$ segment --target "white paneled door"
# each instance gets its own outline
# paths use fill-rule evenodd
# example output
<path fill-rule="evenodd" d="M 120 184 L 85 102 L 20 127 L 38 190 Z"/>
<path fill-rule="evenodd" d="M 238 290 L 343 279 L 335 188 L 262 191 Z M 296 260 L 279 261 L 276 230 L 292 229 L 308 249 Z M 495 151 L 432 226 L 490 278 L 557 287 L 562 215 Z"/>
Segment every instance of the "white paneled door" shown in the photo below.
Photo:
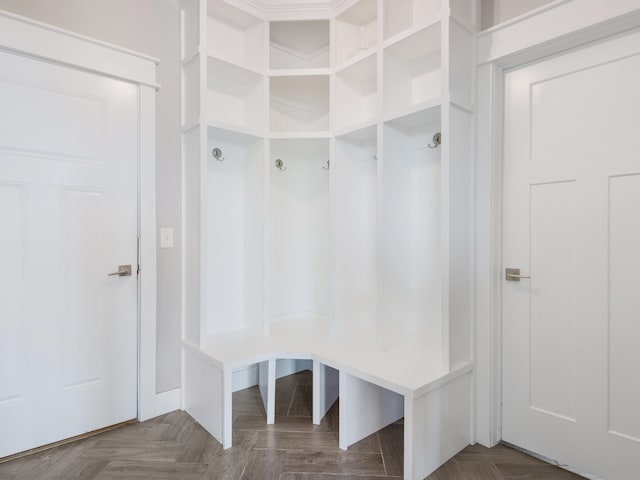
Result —
<path fill-rule="evenodd" d="M 640 454 L 640 34 L 635 32 L 508 72 L 505 85 L 504 203 L 503 268 L 520 268 L 520 275 L 530 277 L 503 279 L 503 440 L 608 480 L 637 480 Z"/>
<path fill-rule="evenodd" d="M 0 457 L 2 457 L 137 417 L 137 198 L 138 89 L 135 85 L 0 51 Z M 132 265 L 132 276 L 107 276 L 119 270 L 119 265 Z"/>

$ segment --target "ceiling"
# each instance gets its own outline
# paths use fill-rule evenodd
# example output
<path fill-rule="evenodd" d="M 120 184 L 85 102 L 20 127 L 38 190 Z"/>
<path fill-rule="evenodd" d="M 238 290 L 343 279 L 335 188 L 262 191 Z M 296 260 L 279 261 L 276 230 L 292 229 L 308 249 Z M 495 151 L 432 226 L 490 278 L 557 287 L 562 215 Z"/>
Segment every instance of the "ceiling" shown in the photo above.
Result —
<path fill-rule="evenodd" d="M 334 0 L 256 0 L 255 4 L 256 3 L 268 6 L 280 6 L 299 5 L 316 4 L 320 4 L 327 5 L 335 3 Z"/>
<path fill-rule="evenodd" d="M 264 11 L 275 11 L 298 10 L 303 10 L 307 11 L 316 9 L 321 10 L 333 9 L 344 2 L 346 0 L 243 0 L 246 2 Z"/>

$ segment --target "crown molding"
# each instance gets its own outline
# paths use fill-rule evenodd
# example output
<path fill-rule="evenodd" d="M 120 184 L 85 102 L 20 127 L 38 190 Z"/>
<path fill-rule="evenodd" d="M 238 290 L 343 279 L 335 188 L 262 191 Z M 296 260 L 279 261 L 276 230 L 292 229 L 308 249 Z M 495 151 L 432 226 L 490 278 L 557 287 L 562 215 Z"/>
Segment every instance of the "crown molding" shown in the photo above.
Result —
<path fill-rule="evenodd" d="M 254 10 L 257 10 L 269 15 L 289 13 L 295 14 L 300 13 L 309 13 L 321 15 L 333 14 L 333 12 L 348 0 L 332 0 L 328 2 L 315 2 L 292 4 L 286 3 L 266 4 L 259 0 L 238 0 L 238 2 Z"/>

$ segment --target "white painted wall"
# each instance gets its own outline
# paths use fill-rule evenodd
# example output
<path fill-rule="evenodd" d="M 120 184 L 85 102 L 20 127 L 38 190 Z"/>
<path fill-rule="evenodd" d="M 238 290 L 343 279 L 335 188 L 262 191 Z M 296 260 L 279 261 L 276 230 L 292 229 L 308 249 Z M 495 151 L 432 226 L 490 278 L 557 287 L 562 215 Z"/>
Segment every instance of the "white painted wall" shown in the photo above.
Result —
<path fill-rule="evenodd" d="M 481 9 L 482 7 L 482 29 L 486 29 L 535 9 L 552 2 L 553 0 L 482 0 Z"/>
<path fill-rule="evenodd" d="M 157 158 L 157 210 L 158 226 L 174 227 L 176 246 L 172 249 L 158 249 L 158 277 L 157 374 L 156 389 L 158 393 L 180 386 L 180 290 L 181 276 L 180 253 L 180 136 L 179 81 L 179 21 L 177 1 L 170 0 L 0 0 L 0 8 L 15 13 L 160 58 L 157 81 L 163 86 L 157 95 L 157 138 L 156 142 Z"/>

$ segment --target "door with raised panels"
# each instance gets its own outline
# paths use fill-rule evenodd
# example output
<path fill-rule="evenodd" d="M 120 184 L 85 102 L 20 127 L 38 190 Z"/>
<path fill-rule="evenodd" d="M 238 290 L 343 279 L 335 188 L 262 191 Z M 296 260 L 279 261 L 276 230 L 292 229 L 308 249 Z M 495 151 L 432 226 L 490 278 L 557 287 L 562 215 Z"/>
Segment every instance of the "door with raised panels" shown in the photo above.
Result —
<path fill-rule="evenodd" d="M 0 457 L 6 456 L 137 417 L 137 182 L 138 90 L 135 85 L 0 51 L 0 321 Z M 132 275 L 118 274 L 121 266 L 132 265 Z"/>
<path fill-rule="evenodd" d="M 608 480 L 630 480 L 638 478 L 637 460 L 640 456 L 640 129 L 640 33 L 618 37 L 508 72 L 505 81 L 504 196 L 503 268 L 520 268 L 512 275 L 503 270 L 503 440 Z"/>

